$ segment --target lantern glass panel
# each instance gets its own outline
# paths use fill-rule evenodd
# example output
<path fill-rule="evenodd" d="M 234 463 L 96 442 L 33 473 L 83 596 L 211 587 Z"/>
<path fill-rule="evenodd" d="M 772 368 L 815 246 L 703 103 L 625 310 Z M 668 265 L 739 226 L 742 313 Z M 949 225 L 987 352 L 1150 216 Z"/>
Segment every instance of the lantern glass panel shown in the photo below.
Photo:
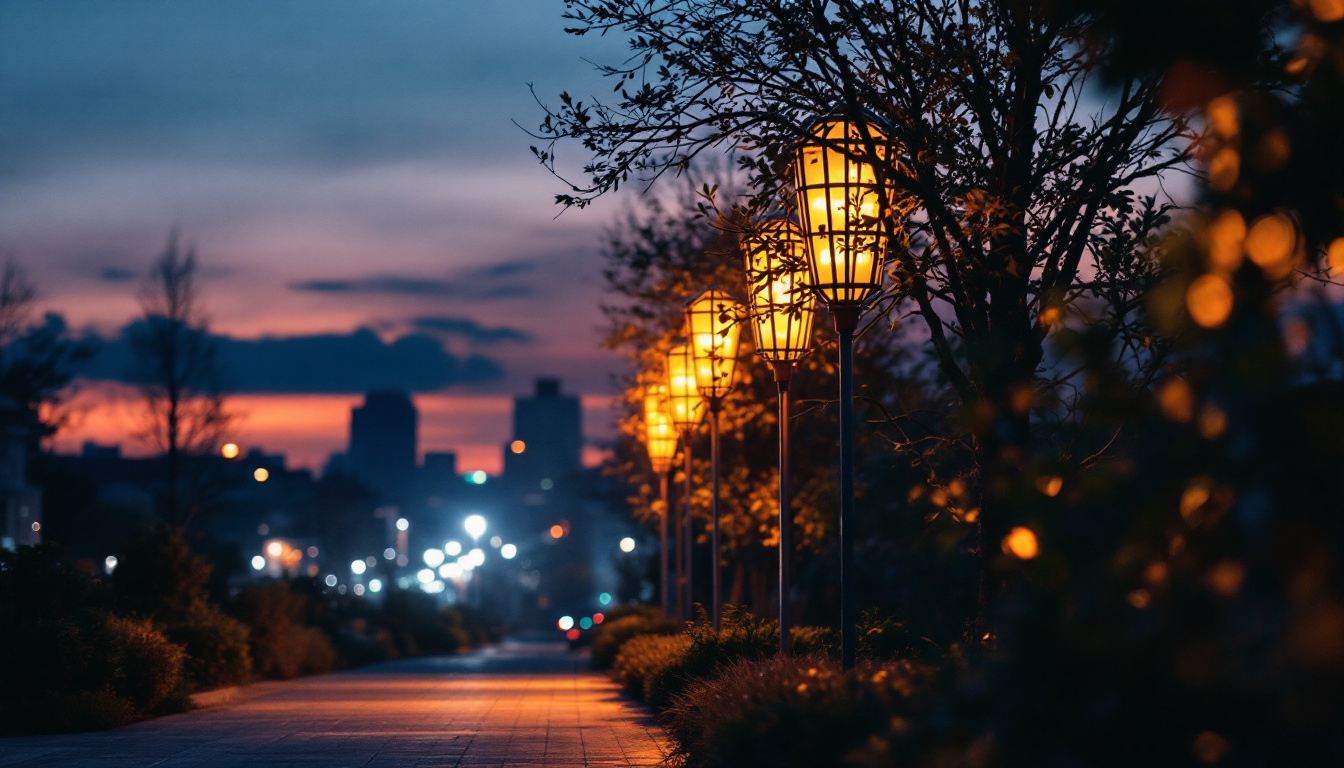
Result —
<path fill-rule="evenodd" d="M 758 355 L 770 362 L 794 362 L 806 354 L 810 345 L 816 297 L 808 287 L 810 278 L 804 241 L 797 227 L 788 218 L 778 217 L 760 222 L 757 233 L 744 239 L 747 279 L 750 291 L 749 306 Z"/>
<path fill-rule="evenodd" d="M 687 303 L 686 311 L 689 341 L 693 358 L 696 385 L 703 397 L 714 398 L 726 396 L 734 384 L 743 307 L 729 293 L 717 289 L 708 289 Z"/>
<path fill-rule="evenodd" d="M 644 397 L 644 440 L 654 474 L 664 474 L 671 468 L 676 452 L 678 436 L 677 430 L 673 423 L 661 385 L 654 385 Z"/>
<path fill-rule="evenodd" d="M 683 343 L 672 347 L 667 354 L 666 365 L 668 404 L 673 425 L 679 430 L 685 431 L 695 428 L 701 421 L 707 409 L 707 403 L 697 388 L 694 371 L 694 360 L 688 344 Z"/>
<path fill-rule="evenodd" d="M 794 168 L 800 223 L 808 250 L 811 286 L 830 308 L 860 307 L 874 291 L 880 289 L 888 239 L 886 230 L 892 202 L 891 184 L 878 178 L 875 164 L 888 162 L 894 155 L 888 136 L 873 122 L 860 124 L 840 115 L 820 120 L 796 149 Z"/>

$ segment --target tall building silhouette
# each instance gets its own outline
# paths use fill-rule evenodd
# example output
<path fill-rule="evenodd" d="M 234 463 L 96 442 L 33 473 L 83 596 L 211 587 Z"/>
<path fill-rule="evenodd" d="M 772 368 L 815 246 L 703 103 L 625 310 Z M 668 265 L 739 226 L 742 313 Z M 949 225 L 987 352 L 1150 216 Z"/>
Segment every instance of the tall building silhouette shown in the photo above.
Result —
<path fill-rule="evenodd" d="M 536 390 L 533 397 L 515 397 L 513 419 L 513 438 L 505 452 L 505 476 L 511 480 L 528 482 L 565 477 L 581 469 L 582 433 L 579 397 L 560 394 L 559 379 L 542 378 L 536 380 Z"/>
<path fill-rule="evenodd" d="M 389 502 L 405 502 L 413 491 L 416 471 L 418 414 L 408 394 L 401 391 L 380 390 L 366 393 L 363 405 L 352 409 L 347 463 L 350 472 L 383 500 Z"/>

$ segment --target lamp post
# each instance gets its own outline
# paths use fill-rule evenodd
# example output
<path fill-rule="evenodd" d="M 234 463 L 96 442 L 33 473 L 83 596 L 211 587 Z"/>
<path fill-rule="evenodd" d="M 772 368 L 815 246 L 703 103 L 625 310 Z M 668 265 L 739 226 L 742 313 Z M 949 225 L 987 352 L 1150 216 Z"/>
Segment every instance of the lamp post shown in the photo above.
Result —
<path fill-rule="evenodd" d="M 748 302 L 757 354 L 771 364 L 778 391 L 779 467 L 779 614 L 780 652 L 786 656 L 790 651 L 788 596 L 790 588 L 789 566 L 792 549 L 792 523 L 789 487 L 789 386 L 795 362 L 806 354 L 810 346 L 816 297 L 806 287 L 809 275 L 804 243 L 798 228 L 785 216 L 776 216 L 759 222 L 757 232 L 744 239 L 745 265 L 750 294 Z"/>
<path fill-rule="evenodd" d="M 719 415 L 723 398 L 731 390 L 735 378 L 737 349 L 741 328 L 742 306 L 730 293 L 711 287 L 689 300 L 685 308 L 689 345 L 694 361 L 694 375 L 697 389 L 709 404 L 711 448 L 711 520 L 712 580 L 711 612 L 713 628 L 717 631 L 720 627 L 721 587 L 719 505 L 719 472 L 720 466 Z"/>
<path fill-rule="evenodd" d="M 665 374 L 670 415 L 673 426 L 681 433 L 684 465 L 684 511 L 679 522 L 681 555 L 678 559 L 678 580 L 681 586 L 678 592 L 678 615 L 683 620 L 689 620 L 693 605 L 693 565 L 694 535 L 692 517 L 692 464 L 691 441 L 692 433 L 702 420 L 708 405 L 696 386 L 694 371 L 694 359 L 688 344 L 682 343 L 670 348 L 666 356 Z"/>
<path fill-rule="evenodd" d="M 879 176 L 877 164 L 887 162 L 893 157 L 888 136 L 877 117 L 862 110 L 858 120 L 841 113 L 814 120 L 794 149 L 793 171 L 799 218 L 808 258 L 811 288 L 832 314 L 839 339 L 841 494 L 840 526 L 841 562 L 841 642 L 842 668 L 853 668 L 857 641 L 853 562 L 853 333 L 868 299 L 881 287 L 888 237 L 885 229 L 890 217 L 892 185 L 885 174 Z"/>
<path fill-rule="evenodd" d="M 652 470 L 658 478 L 661 504 L 660 523 L 660 587 L 661 607 L 665 616 L 669 610 L 669 595 L 668 588 L 669 562 L 668 539 L 669 534 L 668 475 L 676 452 L 677 434 L 666 406 L 666 386 L 655 382 L 646 388 L 644 399 L 644 441 Z"/>

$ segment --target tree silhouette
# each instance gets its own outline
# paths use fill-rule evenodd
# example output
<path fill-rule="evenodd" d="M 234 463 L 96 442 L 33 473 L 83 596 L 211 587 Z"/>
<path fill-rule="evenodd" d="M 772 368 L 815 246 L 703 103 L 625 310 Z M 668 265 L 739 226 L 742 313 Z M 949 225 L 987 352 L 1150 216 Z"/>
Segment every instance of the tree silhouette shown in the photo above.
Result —
<path fill-rule="evenodd" d="M 194 249 L 180 250 L 176 231 L 170 235 L 165 251 L 159 256 L 139 292 L 143 318 L 129 330 L 138 368 L 136 372 L 147 409 L 148 423 L 144 433 L 147 440 L 167 456 L 167 515 L 170 526 L 187 525 L 191 515 L 182 515 L 181 500 L 184 460 L 211 452 L 219 442 L 233 417 L 225 410 L 224 371 L 218 359 L 216 342 L 209 334 L 207 322 L 201 310 L 195 281 L 196 261 Z"/>

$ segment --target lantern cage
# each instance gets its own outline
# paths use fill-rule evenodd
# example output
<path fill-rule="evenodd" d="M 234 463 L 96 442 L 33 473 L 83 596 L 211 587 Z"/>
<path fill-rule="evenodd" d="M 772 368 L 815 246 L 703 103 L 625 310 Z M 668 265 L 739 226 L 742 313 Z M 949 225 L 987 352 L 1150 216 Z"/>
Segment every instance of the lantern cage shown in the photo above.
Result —
<path fill-rule="evenodd" d="M 713 399 L 726 396 L 734 384 L 739 340 L 744 312 L 741 304 L 730 294 L 718 288 L 709 288 L 688 301 L 685 308 L 687 323 L 688 341 L 694 361 L 694 373 L 696 385 L 703 397 Z"/>
<path fill-rule="evenodd" d="M 670 470 L 676 453 L 678 438 L 677 430 L 672 421 L 663 385 L 658 384 L 649 386 L 644 397 L 644 441 L 653 472 L 658 475 L 666 474 Z"/>
<path fill-rule="evenodd" d="M 689 344 L 682 343 L 673 346 L 667 353 L 665 367 L 668 409 L 674 427 L 682 432 L 696 428 L 706 413 L 708 404 L 697 388 L 694 371 L 695 365 Z"/>
<path fill-rule="evenodd" d="M 809 352 L 815 306 L 815 295 L 808 287 L 810 276 L 805 244 L 799 228 L 788 218 L 781 215 L 759 221 L 755 233 L 744 238 L 743 245 L 750 296 L 748 304 L 758 354 L 771 364 L 792 364 Z"/>
<path fill-rule="evenodd" d="M 796 147 L 793 166 L 800 224 L 807 248 L 811 287 L 830 309 L 858 309 L 882 284 L 882 268 L 886 255 L 894 189 L 888 174 L 878 174 L 876 165 L 890 162 L 897 154 L 882 119 L 864 109 L 860 122 L 841 112 L 813 121 Z"/>

